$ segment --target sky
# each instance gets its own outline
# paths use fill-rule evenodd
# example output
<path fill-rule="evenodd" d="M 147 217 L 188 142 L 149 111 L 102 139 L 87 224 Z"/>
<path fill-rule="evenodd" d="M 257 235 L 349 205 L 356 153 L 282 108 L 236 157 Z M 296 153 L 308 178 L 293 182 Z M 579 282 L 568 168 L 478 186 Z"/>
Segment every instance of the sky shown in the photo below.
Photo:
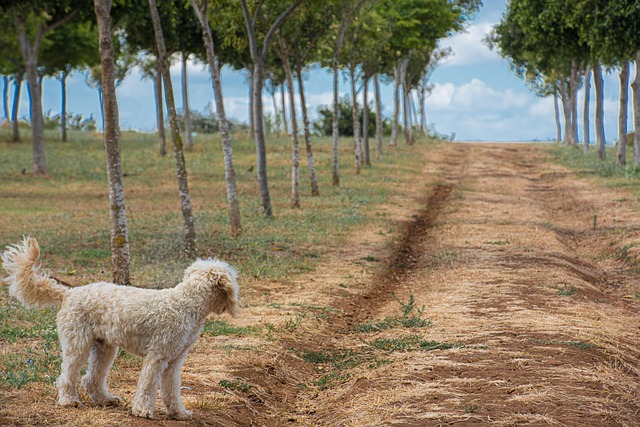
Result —
<path fill-rule="evenodd" d="M 482 40 L 500 18 L 505 8 L 506 0 L 484 0 L 484 6 L 466 30 L 442 41 L 441 47 L 451 47 L 454 54 L 436 69 L 432 77 L 434 88 L 426 103 L 427 119 L 440 134 L 453 135 L 457 141 L 523 141 L 555 139 L 555 127 L 553 97 L 541 98 L 530 92 L 526 85 L 511 71 L 507 62 L 484 44 Z M 121 128 L 152 132 L 156 127 L 154 94 L 152 81 L 143 79 L 138 69 L 133 69 L 117 89 Z M 246 73 L 237 72 L 224 67 L 222 71 L 222 82 L 227 115 L 241 121 L 248 121 L 248 85 Z M 87 116 L 93 113 L 99 120 L 100 110 L 97 91 L 88 87 L 81 73 L 75 73 L 68 81 L 68 102 L 67 111 Z M 192 110 L 204 111 L 214 103 L 209 71 L 201 64 L 189 62 L 189 101 Z M 332 76 L 328 71 L 316 67 L 307 71 L 305 85 L 309 110 L 313 115 L 319 106 L 330 104 L 332 99 Z M 617 118 L 619 87 L 616 72 L 605 74 L 605 130 L 607 141 L 612 142 L 617 138 Z M 53 113 L 60 112 L 60 88 L 58 80 L 46 79 L 44 83 L 44 109 Z M 383 113 L 389 117 L 392 113 L 392 87 L 384 84 L 382 90 Z M 180 67 L 178 63 L 171 68 L 178 109 L 183 104 L 180 90 Z M 20 116 L 28 117 L 28 101 L 23 90 Z M 265 90 L 265 113 L 273 112 L 271 98 Z M 340 85 L 341 97 L 349 92 L 348 82 L 341 80 Z M 595 111 L 594 96 L 591 92 L 591 115 Z M 578 102 L 582 105 L 583 95 L 580 91 Z M 580 110 L 578 123 L 583 123 Z M 591 141 L 595 138 L 592 124 Z"/>

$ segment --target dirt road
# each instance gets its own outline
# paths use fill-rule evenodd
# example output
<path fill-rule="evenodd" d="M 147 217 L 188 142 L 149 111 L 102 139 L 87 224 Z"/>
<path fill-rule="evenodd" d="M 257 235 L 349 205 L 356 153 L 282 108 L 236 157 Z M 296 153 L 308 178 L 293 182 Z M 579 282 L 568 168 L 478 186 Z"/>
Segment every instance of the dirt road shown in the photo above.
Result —
<path fill-rule="evenodd" d="M 53 385 L 34 384 L 35 400 L 16 392 L 5 402 L 14 412 L 22 411 L 27 424 L 211 426 L 392 426 L 497 425 L 640 426 L 640 204 L 626 188 L 610 188 L 551 162 L 544 146 L 528 144 L 444 144 L 431 147 L 421 181 L 414 184 L 411 198 L 398 198 L 375 215 L 385 219 L 349 238 L 347 244 L 331 249 L 312 273 L 292 277 L 287 283 L 259 283 L 243 290 L 247 308 L 230 329 L 216 336 L 203 336 L 191 352 L 183 370 L 183 399 L 195 416 L 192 422 L 166 421 L 158 401 L 157 421 L 142 420 L 126 414 L 135 389 L 140 360 L 120 357 L 110 377 L 110 385 L 125 399 L 125 408 L 87 408 L 73 411 L 55 406 Z"/>
<path fill-rule="evenodd" d="M 280 341 L 281 350 L 267 356 L 261 366 L 237 368 L 237 376 L 257 385 L 255 402 L 237 410 L 243 421 L 273 425 L 479 425 L 640 425 L 640 352 L 639 281 L 633 252 L 640 232 L 636 201 L 624 190 L 604 188 L 544 159 L 548 156 L 540 146 L 521 144 L 451 144 L 440 147 L 424 170 L 424 186 L 413 204 L 421 209 L 405 214 L 403 238 L 388 250 L 378 266 L 352 276 L 359 286 L 335 297 L 330 303 L 335 309 L 325 321 L 298 330 Z M 337 264 L 351 264 L 373 250 L 363 237 L 359 244 L 346 249 L 320 268 L 315 277 L 349 276 Z M 417 304 L 411 316 L 424 304 L 422 315 L 430 324 L 414 328 L 388 322 L 406 308 L 412 295 Z M 379 325 L 371 331 L 361 325 Z"/>

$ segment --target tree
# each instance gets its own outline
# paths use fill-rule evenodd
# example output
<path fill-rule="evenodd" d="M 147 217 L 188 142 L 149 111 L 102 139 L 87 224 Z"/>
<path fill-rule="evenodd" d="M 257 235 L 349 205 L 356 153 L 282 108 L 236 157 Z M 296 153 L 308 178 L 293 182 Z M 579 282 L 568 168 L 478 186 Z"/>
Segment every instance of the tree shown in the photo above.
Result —
<path fill-rule="evenodd" d="M 37 0 L 33 1 L 23 0 L 16 0 L 9 6 L 2 9 L 0 13 L 8 14 L 13 21 L 13 26 L 17 34 L 18 42 L 27 77 L 31 102 L 33 154 L 33 168 L 35 175 L 47 175 L 47 170 L 44 143 L 44 118 L 42 109 L 41 92 L 38 69 L 40 65 L 39 56 L 47 36 L 75 18 L 87 12 L 86 6 L 73 0 L 63 0 L 55 1 Z"/>
<path fill-rule="evenodd" d="M 258 40 L 258 20 L 262 13 L 263 1 L 258 1 L 252 16 L 246 0 L 239 0 L 242 10 L 249 42 L 249 50 L 253 66 L 251 87 L 252 91 L 252 114 L 257 157 L 257 171 L 263 212 L 268 218 L 273 216 L 266 172 L 267 168 L 266 147 L 263 123 L 263 101 L 262 97 L 263 83 L 263 72 L 273 34 L 284 21 L 300 4 L 302 0 L 296 0 L 287 7 L 284 11 L 275 13 L 275 18 L 264 35 L 260 47 Z M 277 4 L 270 4 L 275 10 Z"/>
<path fill-rule="evenodd" d="M 196 250 L 196 235 L 188 186 L 188 179 L 183 149 L 183 145 L 178 125 L 173 90 L 168 61 L 167 51 L 165 46 L 157 4 L 155 0 L 149 0 L 149 5 L 154 32 L 157 46 L 158 58 L 161 64 L 167 109 L 169 113 L 169 117 L 173 147 L 176 164 L 176 171 L 183 218 L 185 237 L 185 252 L 187 256 L 191 258 L 195 256 Z"/>
<path fill-rule="evenodd" d="M 195 14 L 201 27 L 204 44 L 211 75 L 214 94 L 216 105 L 216 111 L 219 119 L 225 169 L 225 177 L 230 225 L 230 234 L 236 236 L 241 235 L 242 231 L 239 204 L 236 187 L 234 162 L 230 132 L 225 110 L 221 81 L 220 70 L 215 57 L 214 43 L 208 19 L 208 0 L 190 0 Z"/>
<path fill-rule="evenodd" d="M 94 8 L 98 24 L 99 44 L 101 59 L 103 98 L 105 125 L 103 137 L 105 147 L 109 188 L 111 231 L 111 248 L 114 282 L 120 284 L 128 284 L 130 280 L 130 254 L 122 175 L 120 164 L 120 149 L 118 115 L 118 106 L 115 94 L 115 53 L 112 42 L 111 19 L 112 0 L 94 0 Z"/>

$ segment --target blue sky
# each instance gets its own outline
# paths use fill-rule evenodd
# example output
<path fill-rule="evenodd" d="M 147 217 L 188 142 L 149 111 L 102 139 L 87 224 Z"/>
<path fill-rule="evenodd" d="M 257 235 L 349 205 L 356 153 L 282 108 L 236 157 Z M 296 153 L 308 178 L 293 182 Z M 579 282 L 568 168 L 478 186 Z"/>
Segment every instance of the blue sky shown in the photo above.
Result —
<path fill-rule="evenodd" d="M 484 6 L 466 31 L 442 41 L 442 46 L 452 47 L 454 54 L 434 72 L 432 80 L 435 86 L 427 101 L 426 111 L 429 122 L 434 124 L 437 131 L 448 135 L 455 133 L 455 140 L 510 141 L 545 140 L 556 138 L 552 98 L 540 98 L 529 92 L 525 84 L 511 72 L 507 63 L 483 44 L 482 39 L 499 20 L 505 6 L 505 0 L 485 0 Z M 120 107 L 121 128 L 153 131 L 155 127 L 153 86 L 151 81 L 142 79 L 139 71 L 134 68 L 117 90 Z M 227 115 L 246 122 L 248 115 L 248 88 L 245 74 L 224 68 L 223 73 L 223 88 Z M 68 81 L 68 111 L 88 115 L 92 113 L 99 118 L 98 94 L 85 84 L 83 75 L 76 73 Z M 201 64 L 189 63 L 189 94 L 191 109 L 203 111 L 214 99 L 208 72 Z M 326 70 L 314 69 L 307 73 L 306 89 L 310 111 L 314 112 L 318 106 L 331 103 L 331 76 Z M 616 72 L 605 75 L 605 127 L 607 140 L 614 141 L 617 135 L 617 117 L 619 88 Z M 60 110 L 60 89 L 57 80 L 46 79 L 44 85 L 44 108 L 55 113 Z M 390 115 L 392 108 L 392 89 L 387 85 L 382 92 L 385 115 Z M 178 90 L 180 83 L 179 65 L 172 67 L 178 107 L 182 105 L 182 97 Z M 21 102 L 21 116 L 28 116 L 28 102 L 25 95 Z M 265 91 L 265 108 L 269 113 L 272 104 L 270 96 Z M 348 84 L 343 81 L 340 88 L 342 95 L 349 91 Z M 581 93 L 578 103 L 582 105 Z M 592 104 L 592 115 L 595 108 Z"/>

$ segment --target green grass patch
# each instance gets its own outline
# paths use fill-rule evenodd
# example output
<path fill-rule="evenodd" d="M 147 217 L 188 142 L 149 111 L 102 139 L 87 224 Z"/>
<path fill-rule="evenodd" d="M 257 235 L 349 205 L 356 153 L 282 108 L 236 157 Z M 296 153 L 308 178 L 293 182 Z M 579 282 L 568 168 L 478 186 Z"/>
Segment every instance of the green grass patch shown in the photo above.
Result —
<path fill-rule="evenodd" d="M 369 343 L 372 348 L 389 352 L 431 351 L 436 350 L 444 350 L 456 348 L 464 348 L 465 346 L 459 343 L 444 343 L 426 340 L 419 335 L 408 335 L 408 336 L 397 338 L 383 338 L 377 339 Z"/>
<path fill-rule="evenodd" d="M 227 323 L 223 321 L 215 319 L 217 320 L 207 320 L 203 329 L 203 334 L 211 336 L 231 335 L 240 336 L 244 336 L 255 335 L 259 333 L 258 328 L 251 326 L 242 327 L 238 326 L 234 326 Z"/>
<path fill-rule="evenodd" d="M 351 327 L 353 331 L 364 333 L 378 332 L 395 328 L 419 328 L 431 326 L 433 324 L 430 320 L 421 318 L 424 312 L 424 306 L 420 307 L 416 307 L 416 302 L 412 293 L 407 302 L 399 300 L 395 294 L 391 294 L 399 304 L 402 314 L 397 316 L 390 316 L 380 320 L 375 320 Z"/>
<path fill-rule="evenodd" d="M 239 379 L 234 380 L 220 380 L 219 383 L 220 387 L 231 390 L 236 390 L 244 393 L 248 393 L 253 387 L 252 385 L 243 381 Z"/>
<path fill-rule="evenodd" d="M 561 287 L 559 286 L 556 287 L 558 296 L 572 296 L 576 294 L 577 290 L 574 285 L 563 284 Z"/>

